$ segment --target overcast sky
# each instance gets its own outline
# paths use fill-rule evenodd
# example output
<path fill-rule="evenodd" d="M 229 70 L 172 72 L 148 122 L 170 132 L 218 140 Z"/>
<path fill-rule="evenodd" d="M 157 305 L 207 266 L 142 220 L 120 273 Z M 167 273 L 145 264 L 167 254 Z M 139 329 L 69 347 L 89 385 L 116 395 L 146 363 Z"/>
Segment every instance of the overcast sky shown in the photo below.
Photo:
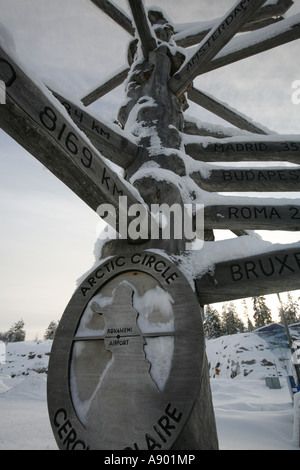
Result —
<path fill-rule="evenodd" d="M 93 251 L 100 219 L 76 196 L 30 155 L 0 130 L 0 209 L 1 221 L 0 244 L 1 259 L 0 276 L 0 331 L 5 331 L 20 318 L 24 319 L 28 340 L 37 335 L 41 338 L 50 321 L 59 320 L 76 287 L 76 282 L 94 263 Z M 127 45 L 130 39 L 129 35 L 88 0 L 0 0 L 0 21 L 13 35 L 18 56 L 45 83 L 80 98 L 126 64 Z M 292 104 L 292 82 L 300 80 L 299 41 L 292 43 L 197 78 L 194 84 L 277 133 L 299 134 L 300 105 Z M 234 5 L 234 0 L 161 0 L 157 3 L 175 23 L 180 23 L 210 20 L 224 15 Z M 124 98 L 121 86 L 89 108 L 105 118 L 114 118 Z M 221 121 L 192 104 L 188 112 L 202 120 L 217 123 Z M 300 239 L 295 235 L 289 237 L 279 232 L 273 240 L 283 243 Z M 287 16 L 300 12 L 300 1 L 296 0 Z M 115 0 L 116 4 L 129 13 L 126 0 Z M 155 5 L 155 0 L 145 1 L 147 7 Z"/>

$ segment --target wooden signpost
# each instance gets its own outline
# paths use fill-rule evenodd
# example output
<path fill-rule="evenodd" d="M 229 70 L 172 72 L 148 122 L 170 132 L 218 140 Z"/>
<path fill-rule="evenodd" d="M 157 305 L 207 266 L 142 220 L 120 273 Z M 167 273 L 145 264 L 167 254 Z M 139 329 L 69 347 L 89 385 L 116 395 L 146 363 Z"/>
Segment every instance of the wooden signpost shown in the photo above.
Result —
<path fill-rule="evenodd" d="M 0 107 L 0 127 L 48 168 L 91 208 L 103 216 L 111 212 L 121 215 L 120 196 L 126 197 L 128 212 L 144 213 L 150 218 L 153 208 L 163 204 L 180 210 L 199 202 L 204 213 L 204 243 L 209 242 L 214 252 L 214 229 L 227 229 L 241 236 L 248 230 L 300 230 L 300 201 L 217 195 L 213 192 L 299 192 L 300 139 L 274 135 L 258 123 L 253 123 L 237 111 L 193 87 L 193 79 L 199 75 L 299 38 L 300 15 L 285 20 L 282 16 L 294 3 L 290 0 L 267 3 L 263 0 L 241 0 L 221 19 L 214 21 L 208 29 L 196 28 L 192 34 L 188 25 L 177 30 L 159 9 L 146 10 L 143 0 L 129 0 L 132 19 L 110 0 L 92 0 L 95 5 L 134 38 L 129 47 L 128 64 L 113 77 L 82 98 L 83 105 L 87 106 L 126 80 L 127 101 L 119 111 L 118 125 L 105 122 L 74 101 L 48 89 L 36 79 L 32 79 L 0 45 L 0 79 L 6 87 L 6 104 Z M 91 449 L 116 450 L 195 450 L 218 449 L 218 440 L 211 395 L 203 331 L 203 305 L 212 303 L 300 288 L 300 245 L 284 246 L 272 251 L 231 259 L 230 253 L 215 262 L 188 283 L 179 261 L 186 248 L 187 235 L 174 236 L 179 217 L 174 216 L 170 223 L 174 229 L 167 239 L 150 235 L 108 240 L 104 246 L 99 264 L 81 283 L 66 309 L 56 334 L 50 359 L 48 381 L 48 402 L 51 425 L 59 448 L 64 450 Z M 189 99 L 250 134 L 239 137 L 195 126 L 183 116 Z M 121 217 L 115 227 L 120 235 L 130 228 L 130 217 Z M 201 42 L 192 57 L 183 54 L 182 48 Z M 124 179 L 112 170 L 109 161 L 124 170 Z M 197 207 L 188 212 L 188 220 L 197 219 Z M 184 155 L 195 161 L 189 174 Z M 135 122 L 129 135 L 125 124 Z M 277 162 L 272 166 L 261 166 L 261 162 Z M 177 255 L 178 267 L 168 255 Z M 246 167 L 237 165 L 246 161 L 253 162 Z M 280 166 L 280 162 L 289 162 L 295 166 Z M 165 221 L 160 219 L 160 236 Z M 243 38 L 234 35 L 246 32 Z M 144 216 L 135 225 L 142 225 Z"/>
<path fill-rule="evenodd" d="M 271 294 L 281 291 L 281 292 L 299 289 L 300 253 L 300 246 L 299 244 L 294 248 L 288 248 L 277 251 L 271 251 L 260 255 L 241 258 L 219 263 L 215 265 L 213 274 L 206 274 L 202 277 L 196 280 L 196 286 L 199 300 L 202 305 L 218 302 L 257 296 L 264 294 Z"/>
<path fill-rule="evenodd" d="M 177 443 L 193 409 L 202 375 L 202 366 L 204 358 L 204 333 L 197 300 L 184 276 L 169 260 L 154 253 L 135 250 L 132 254 L 119 255 L 99 265 L 81 285 L 68 305 L 62 320 L 61 330 L 52 349 L 49 367 L 51 371 L 48 382 L 51 423 L 60 448 L 65 450 L 88 449 L 113 450 L 155 450 L 180 449 Z M 198 445 L 194 436 L 186 436 L 192 446 Z M 187 307 L 190 315 L 181 314 Z M 190 331 L 188 344 L 186 331 Z"/>
<path fill-rule="evenodd" d="M 256 230 L 278 230 L 280 224 L 280 230 L 287 231 L 300 231 L 300 205 L 272 205 L 268 204 L 262 205 L 262 200 L 260 200 L 261 205 L 244 205 L 238 200 L 237 204 L 209 206 L 205 206 L 205 227 L 209 229 Z"/>
<path fill-rule="evenodd" d="M 256 168 L 252 167 L 245 168 L 227 167 L 224 169 L 214 169 L 212 166 L 209 174 L 198 171 L 191 173 L 190 177 L 203 189 L 210 192 L 230 192 L 234 191 L 241 192 L 254 192 L 258 191 L 263 192 L 297 192 L 299 189 L 300 175 L 300 168 L 296 167 L 285 168 L 281 167 Z"/>
<path fill-rule="evenodd" d="M 233 138 L 224 140 L 220 139 L 216 140 L 212 143 L 207 142 L 191 143 L 185 144 L 186 152 L 196 160 L 211 162 L 216 161 L 230 162 L 247 161 L 285 161 L 297 164 L 300 162 L 300 140 L 290 140 L 287 136 L 285 141 L 282 136 L 270 140 L 259 137 L 248 140 L 242 138 L 236 139 Z"/>

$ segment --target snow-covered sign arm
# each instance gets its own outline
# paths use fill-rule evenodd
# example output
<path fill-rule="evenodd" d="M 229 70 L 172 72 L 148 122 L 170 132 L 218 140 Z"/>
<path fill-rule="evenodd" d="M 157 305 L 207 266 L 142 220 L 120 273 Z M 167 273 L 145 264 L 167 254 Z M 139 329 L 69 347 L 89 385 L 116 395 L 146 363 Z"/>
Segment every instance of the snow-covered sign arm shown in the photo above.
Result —
<path fill-rule="evenodd" d="M 142 0 L 128 0 L 133 16 L 134 20 L 141 43 L 142 48 L 143 52 L 144 58 L 147 59 L 150 52 L 157 48 L 157 43 L 154 37 L 150 28 L 150 27 L 145 10 Z"/>
<path fill-rule="evenodd" d="M 198 76 L 201 71 L 221 50 L 234 36 L 239 30 L 265 2 L 265 0 L 240 0 L 231 11 L 227 13 L 220 23 L 216 25 L 208 35 L 202 41 L 197 51 L 169 81 L 169 86 L 172 92 L 178 96 L 184 93 L 193 80 Z"/>
<path fill-rule="evenodd" d="M 200 171 L 194 171 L 189 175 L 201 189 L 211 192 L 253 192 L 257 191 L 266 192 L 295 192 L 299 191 L 300 175 L 300 169 L 296 167 L 287 168 L 285 167 L 246 167 L 248 168 L 235 166 L 223 168 L 216 168 L 212 166 L 209 171 L 202 172 Z"/>
<path fill-rule="evenodd" d="M 132 24 L 132 20 L 117 6 L 112 2 L 107 0 L 91 0 L 95 5 L 103 11 L 120 26 L 124 29 L 132 36 L 134 36 L 134 28 Z"/>
<path fill-rule="evenodd" d="M 20 66 L 0 46 L 0 79 L 6 84 L 7 104 L 1 106 L 0 127 L 28 151 L 94 210 L 102 203 L 109 203 L 118 208 L 119 196 L 128 196 L 128 205 L 140 202 L 138 194 L 127 182 L 113 172 L 105 160 L 70 118 L 66 110 L 43 84 L 28 73 L 24 73 Z"/>
<path fill-rule="evenodd" d="M 124 67 L 121 71 L 118 72 L 96 88 L 83 97 L 81 100 L 85 107 L 90 105 L 123 83 L 126 79 L 128 75 L 130 70 L 128 67 Z"/>
<path fill-rule="evenodd" d="M 198 75 L 205 73 L 236 62 L 271 49 L 283 45 L 300 38 L 300 14 L 296 14 L 290 18 L 284 20 L 276 24 L 267 27 L 258 32 L 257 31 L 244 35 L 239 38 L 234 38 L 231 43 L 226 46 L 213 60 L 205 65 Z"/>
<path fill-rule="evenodd" d="M 70 100 L 63 97 L 57 93 L 53 92 L 54 96 L 61 102 L 75 123 L 89 138 L 96 149 L 100 151 L 103 156 L 124 169 L 126 169 L 134 160 L 138 152 L 138 147 L 132 138 L 116 125 L 101 121 L 85 111 Z"/>
<path fill-rule="evenodd" d="M 283 199 L 278 205 L 278 199 L 248 198 L 242 198 L 234 197 L 232 201 L 227 203 L 226 198 L 221 204 L 215 205 L 209 205 L 205 207 L 204 212 L 205 229 L 234 230 L 278 230 L 279 226 L 281 231 L 300 231 L 300 209 L 299 200 L 287 200 L 285 204 Z"/>
<path fill-rule="evenodd" d="M 252 133 L 261 134 L 267 134 L 266 130 L 261 127 L 257 124 L 251 122 L 235 110 L 229 108 L 229 106 L 222 103 L 211 96 L 193 87 L 188 91 L 188 98 L 192 101 L 216 115 L 220 117 L 240 129 L 242 129 Z"/>
<path fill-rule="evenodd" d="M 253 16 L 251 20 L 241 27 L 239 32 L 243 32 L 256 30 L 285 19 L 280 15 L 284 15 L 294 3 L 292 0 L 279 0 L 275 3 L 268 3 L 259 9 Z M 197 26 L 196 24 L 192 25 L 183 25 L 178 28 L 174 27 L 177 31 L 173 38 L 179 47 L 190 47 L 197 44 L 202 41 L 205 36 L 210 32 L 215 23 L 212 25 L 202 25 L 201 23 Z"/>
<path fill-rule="evenodd" d="M 277 135 L 259 136 L 257 135 L 250 139 L 242 137 L 223 139 L 214 139 L 206 138 L 204 142 L 196 137 L 184 136 L 186 153 L 196 160 L 207 162 L 221 161 L 226 162 L 255 161 L 285 161 L 298 164 L 300 163 L 300 138 L 298 135 L 294 136 Z"/>
<path fill-rule="evenodd" d="M 285 245 L 281 245 L 280 249 L 276 251 L 273 250 L 265 253 L 218 263 L 214 265 L 213 269 L 197 279 L 195 283 L 200 304 L 204 305 L 232 300 L 271 294 L 296 290 L 300 289 L 300 245 L 296 244 L 289 247 Z"/>

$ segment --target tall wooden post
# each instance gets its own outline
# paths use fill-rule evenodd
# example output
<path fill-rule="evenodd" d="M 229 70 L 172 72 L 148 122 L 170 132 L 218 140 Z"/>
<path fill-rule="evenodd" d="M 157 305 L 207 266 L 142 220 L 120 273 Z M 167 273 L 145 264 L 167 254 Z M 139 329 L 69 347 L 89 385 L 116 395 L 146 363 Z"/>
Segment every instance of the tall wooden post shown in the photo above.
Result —
<path fill-rule="evenodd" d="M 119 121 L 126 130 L 133 121 L 135 126 L 130 129 L 138 139 L 139 151 L 136 159 L 126 170 L 128 180 L 133 178 L 135 186 L 148 206 L 166 203 L 171 206 L 176 203 L 183 206 L 181 194 L 177 186 L 171 183 L 169 178 L 159 180 L 147 176 L 135 177 L 143 166 L 150 162 L 161 167 L 163 176 L 165 169 L 167 174 L 171 171 L 179 176 L 185 176 L 185 165 L 176 151 L 181 148 L 182 142 L 180 134 L 183 130 L 184 123 L 183 110 L 185 103 L 184 97 L 178 98 L 169 88 L 168 83 L 172 74 L 178 70 L 184 61 L 184 56 L 173 56 L 168 46 L 164 44 L 151 51 L 144 45 L 147 55 L 143 62 L 139 61 L 135 64 L 133 60 L 137 59 L 138 49 L 131 49 L 132 68 L 127 81 L 127 95 L 128 99 L 125 106 L 120 110 Z M 190 416 L 181 432 L 171 448 L 175 450 L 218 450 L 218 439 L 211 393 L 207 360 L 205 353 L 201 366 L 201 377 L 197 394 Z M 143 245 L 144 249 L 159 248 L 171 254 L 178 254 L 184 252 L 186 239 L 175 240 L 174 236 L 167 240 L 152 240 Z M 164 19 L 159 11 L 150 11 L 149 16 L 155 29 L 158 40 L 169 41 L 173 32 L 171 25 Z M 119 241 L 110 241 L 103 250 L 102 257 L 120 254 L 124 249 L 133 253 L 136 248 Z M 189 315 L 189 311 L 185 310 L 184 315 Z M 199 307 L 203 319 L 203 309 Z"/>

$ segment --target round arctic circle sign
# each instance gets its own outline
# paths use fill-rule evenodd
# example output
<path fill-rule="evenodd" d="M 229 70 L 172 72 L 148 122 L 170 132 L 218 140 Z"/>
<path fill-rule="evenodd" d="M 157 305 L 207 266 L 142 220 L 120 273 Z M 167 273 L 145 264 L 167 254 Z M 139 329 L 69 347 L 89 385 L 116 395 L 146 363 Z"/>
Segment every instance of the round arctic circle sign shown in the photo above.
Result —
<path fill-rule="evenodd" d="M 192 288 L 182 273 L 168 258 L 151 251 L 138 251 L 133 254 L 123 254 L 104 260 L 78 287 L 64 313 L 55 336 L 49 362 L 48 381 L 48 408 L 52 429 L 59 448 L 65 450 L 170 450 L 186 424 L 200 389 L 202 368 L 204 359 L 204 335 L 200 308 Z"/>

